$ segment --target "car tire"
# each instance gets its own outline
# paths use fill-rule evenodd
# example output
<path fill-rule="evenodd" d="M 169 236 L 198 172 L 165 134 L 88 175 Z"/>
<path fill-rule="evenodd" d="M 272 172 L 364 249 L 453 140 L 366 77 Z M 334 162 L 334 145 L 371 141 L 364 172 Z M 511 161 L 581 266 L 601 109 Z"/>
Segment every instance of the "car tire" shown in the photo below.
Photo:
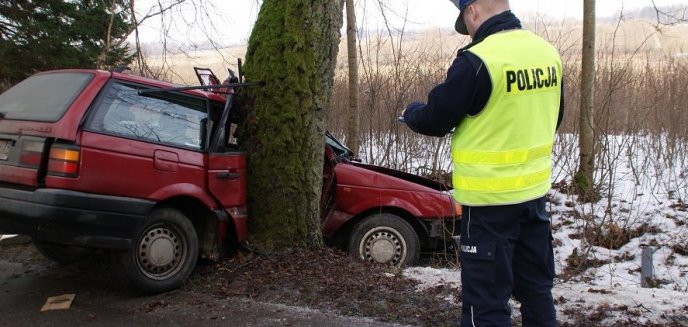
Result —
<path fill-rule="evenodd" d="M 59 264 L 69 264 L 80 260 L 92 254 L 97 250 L 94 249 L 60 244 L 33 239 L 33 243 L 36 249 L 45 257 Z"/>
<path fill-rule="evenodd" d="M 417 234 L 410 224 L 399 216 L 384 213 L 382 214 L 376 214 L 365 218 L 354 227 L 349 240 L 349 252 L 355 256 L 367 261 L 390 264 L 396 266 L 409 266 L 415 264 L 418 260 L 420 256 L 420 242 Z"/>
<path fill-rule="evenodd" d="M 182 285 L 195 268 L 198 255 L 198 238 L 194 226 L 184 214 L 177 210 L 170 208 L 161 208 L 151 212 L 147 220 L 139 229 L 134 239 L 132 250 L 120 253 L 120 262 L 126 276 L 138 289 L 147 294 L 158 294 L 175 289 Z"/>

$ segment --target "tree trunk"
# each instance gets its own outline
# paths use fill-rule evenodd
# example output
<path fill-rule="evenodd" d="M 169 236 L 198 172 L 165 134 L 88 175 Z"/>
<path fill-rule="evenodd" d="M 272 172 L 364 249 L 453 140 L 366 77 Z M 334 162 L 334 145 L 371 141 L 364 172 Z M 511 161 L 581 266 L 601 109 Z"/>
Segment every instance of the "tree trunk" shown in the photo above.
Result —
<path fill-rule="evenodd" d="M 594 195 L 594 186 L 593 181 L 595 144 L 595 129 L 593 116 L 594 100 L 595 68 L 595 0 L 584 0 L 583 44 L 582 55 L 581 92 L 580 105 L 579 138 L 580 158 L 579 167 L 574 179 L 577 187 L 581 194 L 586 195 L 587 201 L 591 200 Z"/>
<path fill-rule="evenodd" d="M 349 79 L 348 88 L 348 94 L 349 108 L 348 117 L 347 144 L 354 154 L 358 156 L 359 144 L 359 124 L 358 111 L 359 107 L 358 94 L 358 70 L 357 47 L 357 33 L 354 0 L 346 0 L 347 41 L 348 63 L 348 75 Z"/>
<path fill-rule="evenodd" d="M 105 44 L 102 49 L 96 60 L 96 69 L 106 69 L 105 64 L 107 61 L 107 55 L 111 48 L 112 28 L 117 8 L 117 4 L 115 0 L 112 0 L 110 4 L 110 18 L 107 27 L 106 33 L 104 37 Z M 133 0 L 132 2 L 132 8 L 133 6 Z"/>
<path fill-rule="evenodd" d="M 265 86 L 248 89 L 246 96 L 242 99 L 244 108 L 248 108 L 243 129 L 240 133 L 248 155 L 248 200 L 250 240 L 252 244 L 267 250 L 277 250 L 293 247 L 320 246 L 323 240 L 320 226 L 319 201 L 321 196 L 324 141 L 324 119 L 331 94 L 342 20 L 343 0 L 264 0 L 258 18 L 249 40 L 244 71 L 248 80 L 265 82 Z"/>

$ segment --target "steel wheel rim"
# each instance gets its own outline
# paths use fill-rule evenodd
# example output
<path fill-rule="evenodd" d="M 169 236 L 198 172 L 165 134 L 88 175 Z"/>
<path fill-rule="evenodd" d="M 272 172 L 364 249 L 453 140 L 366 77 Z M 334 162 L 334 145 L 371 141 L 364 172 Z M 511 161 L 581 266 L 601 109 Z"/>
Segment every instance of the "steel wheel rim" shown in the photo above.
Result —
<path fill-rule="evenodd" d="M 172 226 L 162 225 L 158 225 L 148 229 L 140 239 L 137 246 L 135 255 L 137 264 L 140 271 L 147 277 L 154 280 L 164 280 L 169 278 L 179 272 L 188 254 L 186 237 Z"/>
<path fill-rule="evenodd" d="M 386 263 L 398 266 L 404 261 L 407 255 L 407 248 L 405 240 L 396 229 L 386 226 L 373 228 L 364 235 L 359 246 L 359 252 L 363 259 L 371 262 Z"/>

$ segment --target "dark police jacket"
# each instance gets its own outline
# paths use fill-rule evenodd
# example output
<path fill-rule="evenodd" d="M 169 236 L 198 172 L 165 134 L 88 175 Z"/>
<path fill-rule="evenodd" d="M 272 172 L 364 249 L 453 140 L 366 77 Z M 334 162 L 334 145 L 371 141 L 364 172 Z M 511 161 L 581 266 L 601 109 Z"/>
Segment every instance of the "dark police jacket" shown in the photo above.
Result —
<path fill-rule="evenodd" d="M 466 115 L 477 115 L 482 111 L 490 97 L 492 86 L 489 74 L 481 59 L 466 50 L 478 43 L 488 36 L 503 30 L 520 29 L 521 25 L 519 19 L 509 10 L 485 21 L 477 30 L 473 42 L 458 51 L 458 55 L 448 70 L 446 80 L 432 89 L 428 96 L 427 103 L 415 102 L 408 105 L 404 113 L 404 121 L 415 132 L 431 136 L 444 136 L 457 126 Z M 561 123 L 564 106 L 563 85 L 562 81 L 562 93 L 557 126 Z"/>

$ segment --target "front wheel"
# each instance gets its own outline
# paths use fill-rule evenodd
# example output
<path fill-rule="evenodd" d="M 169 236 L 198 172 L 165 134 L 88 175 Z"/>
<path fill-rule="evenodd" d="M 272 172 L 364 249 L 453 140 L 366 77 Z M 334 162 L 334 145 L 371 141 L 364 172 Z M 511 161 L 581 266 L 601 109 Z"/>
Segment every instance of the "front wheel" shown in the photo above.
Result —
<path fill-rule="evenodd" d="M 192 224 L 184 214 L 177 210 L 169 208 L 162 208 L 151 212 L 146 222 L 139 230 L 131 250 L 121 254 L 120 261 L 129 280 L 145 293 L 154 294 L 165 292 L 179 287 L 188 277 L 195 267 L 198 254 L 198 237 Z"/>
<path fill-rule="evenodd" d="M 349 243 L 349 252 L 358 257 L 367 261 L 390 264 L 396 266 L 409 266 L 414 264 L 418 261 L 420 254 L 420 242 L 417 234 L 408 222 L 396 215 L 383 213 L 374 215 L 366 218 L 357 224 L 352 231 Z"/>

